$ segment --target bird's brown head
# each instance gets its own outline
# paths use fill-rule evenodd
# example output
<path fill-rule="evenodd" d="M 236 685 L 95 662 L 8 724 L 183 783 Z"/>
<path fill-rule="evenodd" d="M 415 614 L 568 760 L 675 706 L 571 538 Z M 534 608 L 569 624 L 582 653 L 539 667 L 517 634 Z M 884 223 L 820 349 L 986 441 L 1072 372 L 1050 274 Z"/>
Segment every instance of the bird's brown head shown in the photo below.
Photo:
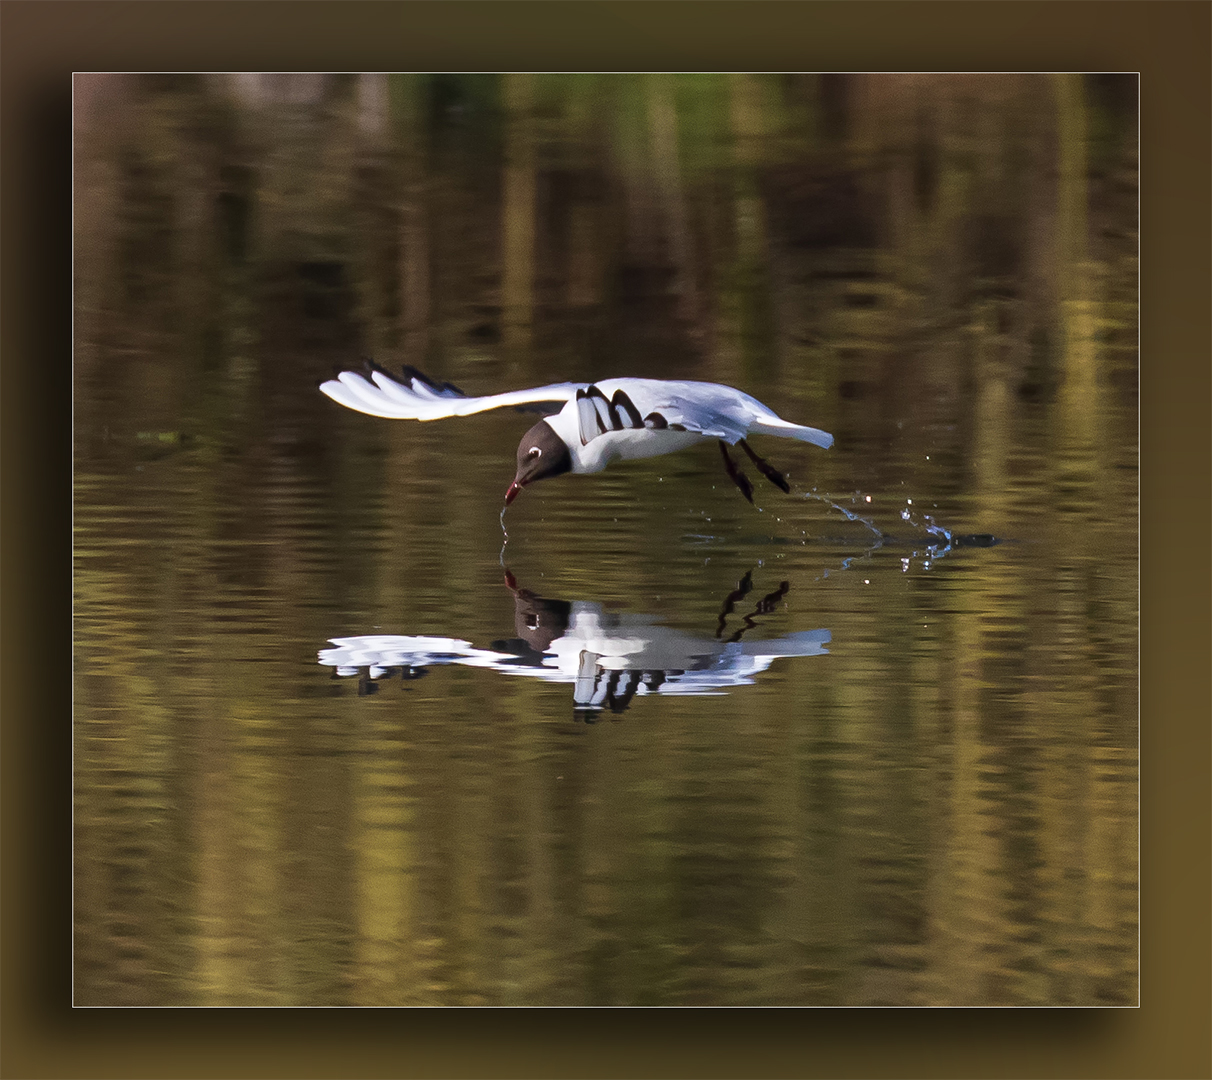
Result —
<path fill-rule="evenodd" d="M 517 453 L 517 469 L 515 477 L 505 495 L 505 502 L 508 506 L 523 488 L 534 482 L 563 474 L 571 470 L 572 462 L 569 449 L 545 419 L 533 426 L 521 440 Z"/>

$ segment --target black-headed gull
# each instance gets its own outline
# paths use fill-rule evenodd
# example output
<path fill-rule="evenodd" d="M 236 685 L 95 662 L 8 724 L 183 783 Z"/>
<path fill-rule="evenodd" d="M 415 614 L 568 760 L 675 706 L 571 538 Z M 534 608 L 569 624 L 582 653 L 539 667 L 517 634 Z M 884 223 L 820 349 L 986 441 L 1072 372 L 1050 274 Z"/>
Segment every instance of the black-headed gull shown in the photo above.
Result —
<path fill-rule="evenodd" d="M 664 455 L 710 439 L 718 440 L 727 473 L 751 503 L 753 486 L 728 453 L 728 445 L 739 445 L 763 475 L 784 491 L 791 490 L 784 477 L 749 447 L 745 437 L 755 433 L 797 439 L 828 449 L 834 437 L 820 429 L 789 423 L 753 397 L 728 386 L 713 383 L 632 378 L 607 379 L 596 383 L 561 383 L 487 396 L 469 397 L 452 384 L 436 382 L 410 366 L 404 366 L 401 379 L 369 361 L 364 374 L 348 370 L 321 384 L 320 390 L 341 405 L 374 416 L 425 421 L 468 415 L 504 407 L 519 407 L 549 413 L 526 433 L 518 447 L 516 476 L 504 495 L 507 506 L 530 483 L 567 473 L 586 474 L 599 472 L 611 462 Z"/>

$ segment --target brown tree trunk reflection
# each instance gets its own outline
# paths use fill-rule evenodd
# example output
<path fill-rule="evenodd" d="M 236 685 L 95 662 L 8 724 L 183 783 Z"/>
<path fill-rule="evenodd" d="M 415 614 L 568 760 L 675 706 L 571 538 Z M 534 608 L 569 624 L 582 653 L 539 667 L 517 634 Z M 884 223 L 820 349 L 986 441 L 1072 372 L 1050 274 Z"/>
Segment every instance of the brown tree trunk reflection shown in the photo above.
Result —
<path fill-rule="evenodd" d="M 430 308 L 430 253 L 424 129 L 424 89 L 420 77 L 415 75 L 393 76 L 392 86 L 399 134 L 400 189 L 399 206 L 400 350 L 405 361 L 419 366 L 423 364 L 429 342 Z"/>
<path fill-rule="evenodd" d="M 678 125 L 676 109 L 669 75 L 648 75 L 646 84 L 652 154 L 656 181 L 662 203 L 668 256 L 674 269 L 673 287 L 678 316 L 693 327 L 697 323 L 698 305 L 695 265 L 678 149 Z"/>
<path fill-rule="evenodd" d="M 534 76 L 527 74 L 510 74 L 503 77 L 502 84 L 505 115 L 505 158 L 502 199 L 501 304 L 505 347 L 512 352 L 529 350 L 532 340 L 534 305 L 534 268 L 536 193 L 536 164 L 532 116 L 534 88 Z"/>

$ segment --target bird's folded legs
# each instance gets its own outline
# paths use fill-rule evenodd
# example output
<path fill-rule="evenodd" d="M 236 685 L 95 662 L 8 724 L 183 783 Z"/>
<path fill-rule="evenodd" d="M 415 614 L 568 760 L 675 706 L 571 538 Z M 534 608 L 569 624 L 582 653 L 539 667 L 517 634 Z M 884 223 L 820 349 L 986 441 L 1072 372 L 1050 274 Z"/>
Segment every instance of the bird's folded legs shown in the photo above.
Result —
<path fill-rule="evenodd" d="M 754 452 L 745 440 L 741 439 L 738 443 L 762 474 L 772 483 L 785 492 L 790 493 L 790 486 L 783 474 Z M 733 460 L 724 441 L 720 440 L 719 444 L 727 473 L 748 501 L 752 502 L 753 485 L 746 475 L 742 472 Z"/>
<path fill-rule="evenodd" d="M 774 468 L 764 459 L 755 453 L 743 438 L 738 443 L 761 473 L 774 484 L 786 493 L 790 493 L 790 486 L 783 474 Z"/>
<path fill-rule="evenodd" d="M 749 479 L 738 467 L 729 453 L 727 445 L 724 441 L 720 439 L 719 444 L 727 474 L 738 487 L 746 499 L 752 504 L 753 485 Z"/>

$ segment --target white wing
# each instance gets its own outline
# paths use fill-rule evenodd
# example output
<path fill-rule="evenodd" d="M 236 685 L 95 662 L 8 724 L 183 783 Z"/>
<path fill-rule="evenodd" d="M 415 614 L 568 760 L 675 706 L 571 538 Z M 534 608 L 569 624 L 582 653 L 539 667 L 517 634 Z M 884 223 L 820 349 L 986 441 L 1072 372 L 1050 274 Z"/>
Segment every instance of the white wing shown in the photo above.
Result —
<path fill-rule="evenodd" d="M 605 380 L 595 385 L 563 383 L 487 396 L 469 397 L 448 383 L 437 383 L 415 369 L 404 367 L 403 382 L 375 365 L 369 365 L 368 376 L 347 370 L 320 385 L 320 390 L 341 405 L 374 416 L 425 421 L 469 415 L 498 408 L 533 405 L 550 407 L 544 411 L 558 411 L 569 401 L 577 398 L 577 416 L 582 446 L 606 432 L 640 427 L 688 431 L 734 443 L 754 432 L 798 439 L 828 448 L 834 437 L 819 429 L 787 422 L 756 399 L 732 388 L 713 383 L 626 378 Z"/>
<path fill-rule="evenodd" d="M 563 405 L 576 394 L 579 384 L 564 383 L 482 397 L 469 397 L 449 384 L 438 384 L 412 369 L 405 369 L 406 382 L 399 381 L 382 370 L 371 368 L 369 378 L 351 371 L 341 372 L 336 378 L 322 383 L 318 389 L 339 404 L 366 414 L 393 419 L 412 419 L 424 421 L 467 415 L 504 407 L 543 404 Z"/>
<path fill-rule="evenodd" d="M 620 393 L 628 399 L 633 409 L 643 420 L 644 426 L 689 431 L 734 443 L 752 433 L 767 434 L 807 441 L 827 449 L 834 439 L 828 432 L 786 421 L 756 399 L 733 388 L 719 384 L 687 381 L 669 381 L 622 378 L 599 382 L 600 398 L 594 402 L 600 409 L 605 400 L 615 400 Z M 583 419 L 582 436 L 584 441 L 586 426 Z"/>
<path fill-rule="evenodd" d="M 581 445 L 587 445 L 599 436 L 618 431 L 643 428 L 681 432 L 685 431 L 734 443 L 748 434 L 758 414 L 777 420 L 776 416 L 753 399 L 731 388 L 716 384 L 624 378 L 607 380 L 576 392 L 576 409 Z"/>

